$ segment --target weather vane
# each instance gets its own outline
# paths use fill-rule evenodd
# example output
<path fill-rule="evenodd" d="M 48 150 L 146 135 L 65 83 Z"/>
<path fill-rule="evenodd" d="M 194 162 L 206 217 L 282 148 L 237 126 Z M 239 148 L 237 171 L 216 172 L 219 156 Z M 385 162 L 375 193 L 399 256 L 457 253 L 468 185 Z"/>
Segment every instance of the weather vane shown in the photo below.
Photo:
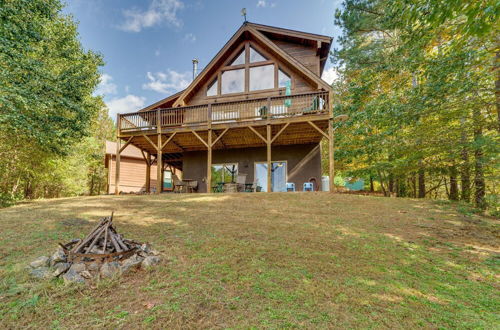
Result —
<path fill-rule="evenodd" d="M 246 18 L 247 11 L 246 13 L 246 8 L 242 8 L 241 13 L 241 14 L 244 18 L 244 22 L 247 22 L 247 16 Z"/>

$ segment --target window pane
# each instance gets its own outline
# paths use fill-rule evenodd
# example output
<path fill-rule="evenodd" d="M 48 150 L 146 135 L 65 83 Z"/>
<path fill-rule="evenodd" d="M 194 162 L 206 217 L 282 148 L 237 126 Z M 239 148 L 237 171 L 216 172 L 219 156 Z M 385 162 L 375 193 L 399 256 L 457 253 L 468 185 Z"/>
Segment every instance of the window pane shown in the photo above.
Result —
<path fill-rule="evenodd" d="M 223 166 L 221 165 L 213 165 L 212 168 L 212 182 L 215 183 L 224 182 L 223 177 Z"/>
<path fill-rule="evenodd" d="M 236 56 L 236 58 L 228 65 L 240 65 L 245 63 L 245 50 L 244 48 L 238 56 Z"/>
<path fill-rule="evenodd" d="M 266 65 L 264 66 L 254 67 L 250 68 L 250 91 L 269 89 L 274 88 L 274 65 Z"/>
<path fill-rule="evenodd" d="M 224 182 L 229 183 L 235 183 L 238 173 L 238 165 L 236 164 L 226 164 L 224 168 Z"/>
<path fill-rule="evenodd" d="M 244 69 L 240 69 L 236 70 L 223 71 L 221 78 L 221 93 L 224 94 L 242 92 L 244 91 Z"/>
<path fill-rule="evenodd" d="M 260 62 L 262 61 L 266 61 L 267 59 L 251 47 L 250 48 L 250 63 Z"/>
<path fill-rule="evenodd" d="M 291 77 L 287 75 L 287 74 L 280 70 L 278 70 L 278 75 L 279 87 L 285 87 L 287 86 L 287 82 L 290 82 L 291 85 Z M 290 88 L 291 86 L 290 84 Z"/>
<path fill-rule="evenodd" d="M 216 79 L 208 86 L 207 91 L 207 96 L 213 96 L 217 95 L 217 79 Z"/>

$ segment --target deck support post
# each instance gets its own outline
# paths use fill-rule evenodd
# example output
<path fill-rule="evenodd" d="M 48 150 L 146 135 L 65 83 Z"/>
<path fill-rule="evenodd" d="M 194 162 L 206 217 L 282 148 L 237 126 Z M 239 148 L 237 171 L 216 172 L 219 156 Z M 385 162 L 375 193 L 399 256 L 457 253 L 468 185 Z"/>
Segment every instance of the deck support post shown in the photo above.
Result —
<path fill-rule="evenodd" d="M 271 156 L 272 158 L 271 151 L 271 146 L 272 142 L 271 133 L 271 126 L 269 123 L 266 127 L 267 131 L 267 142 L 266 140 L 267 148 L 267 190 L 268 192 L 272 192 L 272 165 Z"/>
<path fill-rule="evenodd" d="M 162 142 L 161 125 L 161 118 L 160 109 L 157 109 L 157 130 L 158 134 L 157 141 L 157 175 L 156 190 L 156 194 L 160 194 L 162 190 L 162 177 L 163 171 L 162 152 L 163 146 Z"/>
<path fill-rule="evenodd" d="M 120 183 L 120 158 L 121 140 L 122 139 L 118 138 L 116 143 L 115 168 L 115 195 L 119 195 L 120 191 L 119 185 Z"/>
<path fill-rule="evenodd" d="M 146 160 L 146 192 L 149 193 L 150 193 L 151 189 L 150 187 L 151 177 L 151 155 L 148 151 L 147 153 Z"/>
<path fill-rule="evenodd" d="M 212 179 L 211 176 L 212 174 L 211 170 L 212 164 L 212 145 L 213 147 L 212 138 L 212 131 L 210 128 L 207 133 L 208 134 L 207 139 L 207 174 L 206 179 L 207 193 L 211 193 L 211 183 Z"/>
<path fill-rule="evenodd" d="M 115 170 L 115 195 L 119 195 L 120 171 L 120 161 L 121 145 L 121 141 L 120 137 L 121 133 L 121 123 L 120 118 L 121 120 L 120 114 L 117 114 L 116 126 L 117 128 L 117 139 L 116 148 L 115 163 L 116 161 Z"/>
<path fill-rule="evenodd" d="M 333 193 L 335 188 L 334 181 L 335 177 L 334 164 L 334 134 L 333 103 L 333 92 L 331 89 L 329 92 L 329 100 L 328 104 L 329 108 L 330 118 L 328 121 L 328 137 L 329 171 L 329 193 Z"/>

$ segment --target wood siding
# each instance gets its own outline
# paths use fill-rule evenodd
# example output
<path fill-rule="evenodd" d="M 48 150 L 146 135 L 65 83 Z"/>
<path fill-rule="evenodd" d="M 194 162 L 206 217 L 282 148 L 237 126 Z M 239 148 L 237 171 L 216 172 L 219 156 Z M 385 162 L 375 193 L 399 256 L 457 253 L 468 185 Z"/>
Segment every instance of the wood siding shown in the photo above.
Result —
<path fill-rule="evenodd" d="M 316 52 L 316 48 L 310 46 L 294 43 L 288 41 L 276 40 L 272 40 L 274 43 L 290 55 L 297 59 L 302 64 L 314 73 L 319 76 L 320 74 L 320 59 Z"/>
<path fill-rule="evenodd" d="M 125 157 L 122 156 L 120 160 L 120 191 L 127 192 L 135 192 L 144 191 L 146 187 L 146 164 L 144 160 Z M 114 192 L 116 162 L 114 154 L 112 158 L 108 158 L 109 163 L 108 164 L 108 193 Z M 151 177 L 150 184 L 152 191 L 156 185 L 156 165 L 151 165 Z"/>

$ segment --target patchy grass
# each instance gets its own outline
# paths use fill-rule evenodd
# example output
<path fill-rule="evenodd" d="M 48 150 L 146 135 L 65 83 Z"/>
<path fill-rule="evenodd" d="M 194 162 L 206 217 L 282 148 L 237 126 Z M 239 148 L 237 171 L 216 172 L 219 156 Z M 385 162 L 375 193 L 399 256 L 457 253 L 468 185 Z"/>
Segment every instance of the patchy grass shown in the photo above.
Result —
<path fill-rule="evenodd" d="M 5 328 L 32 327 L 36 328 L 147 327 L 160 328 L 200 327 L 234 328 L 326 328 L 367 328 L 493 328 L 499 325 L 499 229 L 497 220 L 457 211 L 454 204 L 415 200 L 318 193 L 261 193 L 222 195 L 105 196 L 36 201 L 0 210 L 0 323 Z M 116 226 L 125 236 L 151 243 L 165 255 L 165 261 L 152 271 L 139 271 L 116 280 L 100 282 L 93 286 L 66 286 L 59 280 L 43 282 L 30 279 L 24 269 L 33 258 L 53 252 L 57 243 L 84 236 L 100 217 L 108 215 L 114 209 Z"/>

